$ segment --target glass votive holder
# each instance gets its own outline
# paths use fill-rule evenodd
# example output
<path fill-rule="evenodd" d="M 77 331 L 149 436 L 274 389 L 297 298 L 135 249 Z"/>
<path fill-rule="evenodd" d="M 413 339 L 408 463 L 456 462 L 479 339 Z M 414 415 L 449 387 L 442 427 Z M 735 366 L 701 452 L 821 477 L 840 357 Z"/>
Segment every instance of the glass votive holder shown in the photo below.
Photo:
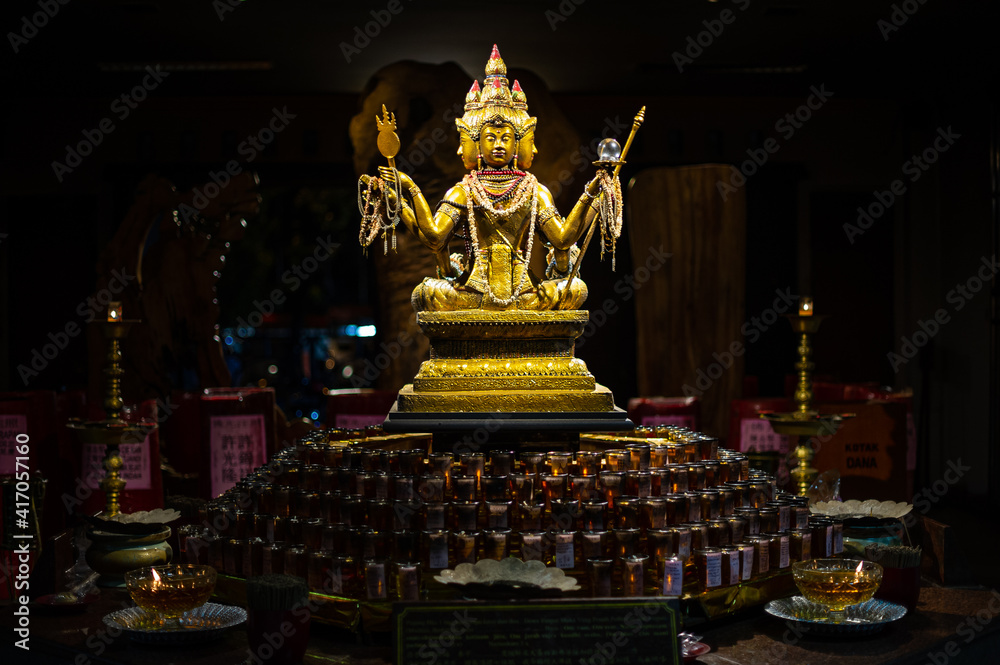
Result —
<path fill-rule="evenodd" d="M 417 484 L 417 492 L 421 500 L 427 502 L 443 502 L 445 499 L 445 494 L 448 478 L 442 475 L 421 476 Z"/>
<path fill-rule="evenodd" d="M 667 529 L 649 529 L 646 533 L 646 552 L 653 561 L 658 561 L 665 557 L 675 555 L 675 534 Z"/>
<path fill-rule="evenodd" d="M 732 542 L 732 533 L 730 523 L 726 520 L 720 518 L 707 521 L 708 527 L 708 547 L 724 547 L 729 546 Z"/>
<path fill-rule="evenodd" d="M 449 523 L 448 516 L 448 509 L 449 505 L 441 502 L 435 503 L 424 503 L 421 507 L 421 525 L 423 530 L 446 529 Z"/>
<path fill-rule="evenodd" d="M 570 475 L 570 493 L 573 498 L 580 502 L 590 501 L 599 497 L 599 493 L 597 487 L 597 476 L 592 474 L 590 475 Z"/>
<path fill-rule="evenodd" d="M 520 515 L 520 528 L 523 530 L 541 530 L 545 509 L 545 504 L 527 504 L 521 503 L 518 508 Z"/>
<path fill-rule="evenodd" d="M 454 475 L 452 478 L 452 496 L 455 501 L 460 502 L 474 502 L 478 500 L 478 479 L 473 475 Z"/>
<path fill-rule="evenodd" d="M 488 529 L 507 529 L 511 527 L 511 516 L 512 502 L 504 501 L 486 501 L 486 520 Z"/>
<path fill-rule="evenodd" d="M 322 537 L 320 549 L 329 550 L 335 552 L 345 552 L 347 545 L 347 534 L 349 527 L 341 524 L 325 524 L 322 528 Z"/>
<path fill-rule="evenodd" d="M 700 494 L 697 492 L 686 492 L 682 494 L 688 499 L 688 522 L 699 522 L 705 517 L 702 512 L 702 504 Z"/>
<path fill-rule="evenodd" d="M 665 467 L 668 463 L 668 456 L 669 446 L 665 445 L 651 445 L 650 450 L 649 469 Z"/>
<path fill-rule="evenodd" d="M 648 556 L 641 554 L 637 555 L 632 555 L 622 558 L 622 572 L 623 594 L 627 597 L 645 596 L 645 572 Z"/>
<path fill-rule="evenodd" d="M 617 510 L 616 502 L 619 497 L 625 494 L 625 472 L 607 470 L 599 472 L 600 486 L 610 509 Z"/>
<path fill-rule="evenodd" d="M 346 533 L 346 545 L 343 552 L 358 562 L 362 561 L 364 557 L 365 539 L 365 533 L 369 530 L 365 527 L 348 527 Z"/>
<path fill-rule="evenodd" d="M 547 548 L 548 540 L 544 531 L 531 531 L 522 531 L 517 535 L 516 539 L 519 543 L 520 554 L 523 561 L 528 561 L 535 560 L 544 562 L 547 558 Z"/>
<path fill-rule="evenodd" d="M 489 455 L 489 460 L 490 474 L 494 476 L 508 476 L 514 471 L 515 455 L 513 451 L 492 451 Z"/>
<path fill-rule="evenodd" d="M 302 521 L 302 540 L 309 549 L 316 550 L 320 549 L 322 544 L 322 537 L 324 522 L 319 518 L 309 518 Z"/>
<path fill-rule="evenodd" d="M 534 503 L 534 484 L 535 478 L 534 474 L 515 473 L 508 476 L 508 482 L 510 487 L 511 497 L 517 504 L 526 503 Z"/>
<path fill-rule="evenodd" d="M 452 546 L 454 565 L 465 563 L 475 564 L 478 560 L 478 550 L 479 532 L 474 530 L 470 531 L 460 530 L 452 532 L 450 537 Z"/>
<path fill-rule="evenodd" d="M 294 575 L 306 579 L 308 578 L 308 551 L 304 544 L 299 543 L 292 545 L 288 545 L 284 552 L 284 567 L 282 572 L 289 575 Z"/>
<path fill-rule="evenodd" d="M 585 530 L 577 533 L 577 540 L 578 558 L 584 561 L 593 558 L 608 558 L 612 556 L 609 538 L 609 532 L 604 530 Z"/>
<path fill-rule="evenodd" d="M 648 471 L 650 463 L 650 458 L 651 454 L 650 445 L 646 443 L 627 444 L 626 449 L 629 453 L 629 470 L 638 471 Z"/>
<path fill-rule="evenodd" d="M 695 564 L 698 576 L 699 588 L 702 592 L 722 586 L 723 581 L 722 572 L 723 553 L 721 549 L 715 548 L 701 548 L 694 551 Z"/>
<path fill-rule="evenodd" d="M 330 551 L 318 550 L 320 551 L 311 551 L 308 555 L 308 574 L 307 581 L 310 591 L 323 592 L 332 564 L 333 556 Z"/>
<path fill-rule="evenodd" d="M 416 601 L 420 600 L 422 596 L 421 581 L 421 567 L 419 562 L 415 561 L 401 561 L 395 564 L 395 594 L 399 601 Z"/>
<path fill-rule="evenodd" d="M 391 533 L 391 558 L 395 561 L 409 561 L 418 560 L 420 555 L 419 545 L 420 541 L 419 537 L 419 533 L 411 530 L 398 530 Z"/>
<path fill-rule="evenodd" d="M 701 504 L 701 511 L 702 519 L 706 520 L 719 518 L 721 514 L 721 495 L 716 489 L 706 489 L 698 492 L 699 497 Z"/>
<path fill-rule="evenodd" d="M 671 556 L 663 558 L 660 564 L 661 571 L 659 575 L 660 582 L 659 585 L 660 591 L 663 596 L 681 596 L 683 592 L 684 560 L 677 556 Z"/>
<path fill-rule="evenodd" d="M 434 571 L 450 568 L 449 545 L 449 532 L 442 529 L 424 530 L 421 546 L 421 562 L 425 570 Z"/>
<path fill-rule="evenodd" d="M 393 502 L 386 500 L 373 499 L 368 501 L 366 506 L 367 518 L 367 524 L 372 528 L 379 531 L 388 531 L 393 528 L 395 519 L 393 507 Z"/>
<path fill-rule="evenodd" d="M 564 474 L 562 475 L 542 475 L 542 487 L 544 500 L 547 507 L 551 508 L 551 503 L 553 499 L 562 499 L 566 497 L 568 482 L 568 476 Z"/>
<path fill-rule="evenodd" d="M 364 494 L 367 498 L 372 499 L 387 500 L 389 497 L 389 489 L 390 475 L 385 471 L 379 470 L 365 473 L 364 484 Z"/>
<path fill-rule="evenodd" d="M 546 460 L 550 470 L 550 474 L 554 476 L 568 474 L 569 466 L 573 459 L 573 453 L 560 451 L 551 451 L 546 454 Z"/>
<path fill-rule="evenodd" d="M 623 497 L 618 498 L 617 505 L 617 519 L 615 525 L 619 528 L 631 529 L 640 527 L 640 515 L 641 501 L 638 497 L 632 496 Z"/>
<path fill-rule="evenodd" d="M 450 491 L 450 480 L 454 463 L 454 459 L 451 453 L 443 452 L 433 452 L 428 454 L 427 459 L 427 464 L 431 475 L 445 478 L 445 483 Z"/>
<path fill-rule="evenodd" d="M 290 514 L 291 502 L 291 496 L 294 488 L 287 486 L 275 486 L 273 493 L 274 514 L 286 517 Z"/>
<path fill-rule="evenodd" d="M 607 514 L 608 504 L 604 501 L 597 500 L 584 502 L 580 505 L 582 514 L 580 526 L 582 530 L 595 531 L 604 531 L 607 527 Z"/>
<path fill-rule="evenodd" d="M 452 529 L 464 531 L 476 531 L 479 527 L 479 512 L 480 504 L 476 502 L 470 501 L 459 502 L 457 501 L 452 503 L 451 513 L 452 515 Z"/>
<path fill-rule="evenodd" d="M 488 559 L 503 560 L 509 556 L 511 530 L 507 529 L 495 529 L 482 531 L 483 547 L 483 558 Z"/>
<path fill-rule="evenodd" d="M 412 449 L 399 451 L 398 459 L 399 473 L 404 475 L 415 476 L 422 475 L 424 464 L 424 451 L 420 449 Z"/>
<path fill-rule="evenodd" d="M 720 471 L 721 464 L 716 460 L 704 460 L 700 462 L 705 468 L 705 480 L 706 488 L 713 488 L 720 484 L 721 469 Z"/>
<path fill-rule="evenodd" d="M 362 526 L 365 522 L 365 499 L 361 496 L 353 495 L 342 497 L 340 501 L 340 515 L 339 522 L 348 526 Z"/>
<path fill-rule="evenodd" d="M 606 462 L 607 471 L 620 472 L 624 473 L 630 469 L 631 453 L 626 450 L 615 449 L 605 451 L 604 455 Z"/>
<path fill-rule="evenodd" d="M 423 503 L 415 500 L 411 501 L 404 501 L 398 500 L 393 503 L 393 529 L 398 530 L 412 530 L 419 527 L 418 517 Z"/>
<path fill-rule="evenodd" d="M 681 464 L 672 464 L 667 467 L 670 472 L 670 491 L 673 493 L 680 493 L 689 491 L 689 475 L 687 465 Z"/>
<path fill-rule="evenodd" d="M 554 499 L 551 503 L 547 527 L 559 530 L 573 530 L 581 513 L 578 503 L 572 499 Z"/>
<path fill-rule="evenodd" d="M 539 475 L 544 471 L 544 464 L 546 458 L 545 453 L 535 452 L 519 452 L 518 456 L 524 468 L 524 473 Z"/>
<path fill-rule="evenodd" d="M 549 534 L 553 541 L 553 547 L 554 553 L 553 562 L 555 567 L 566 570 L 570 570 L 576 567 L 575 549 L 575 531 L 557 531 Z"/>
<path fill-rule="evenodd" d="M 753 560 L 752 575 L 755 578 L 768 573 L 770 569 L 770 539 L 765 535 L 754 535 L 746 537 L 745 541 L 753 546 L 754 550 Z"/>
<path fill-rule="evenodd" d="M 598 474 L 601 469 L 602 453 L 597 451 L 578 451 L 575 456 L 575 460 L 580 470 L 581 475 L 593 476 Z"/>
<path fill-rule="evenodd" d="M 399 501 L 411 501 L 417 498 L 416 484 L 417 480 L 416 476 L 404 475 L 392 475 L 390 482 L 390 498 Z"/>
<path fill-rule="evenodd" d="M 489 476 L 483 475 L 480 481 L 482 499 L 488 502 L 505 501 L 510 498 L 509 491 L 509 481 L 508 476 L 493 475 Z"/>
<path fill-rule="evenodd" d="M 273 542 L 264 544 L 261 551 L 261 568 L 262 574 L 277 574 L 284 573 L 285 554 L 286 544 L 282 542 Z"/>
<path fill-rule="evenodd" d="M 812 534 L 810 529 L 794 529 L 788 532 L 789 538 L 790 557 L 792 561 L 804 561 L 812 558 Z"/>
<path fill-rule="evenodd" d="M 613 554 L 616 559 L 623 559 L 638 553 L 640 542 L 640 530 L 637 528 L 620 528 L 612 530 L 613 544 Z"/>
<path fill-rule="evenodd" d="M 388 600 L 387 568 L 389 564 L 386 559 L 368 559 L 363 562 L 364 585 L 366 592 L 366 598 L 369 600 Z"/>
<path fill-rule="evenodd" d="M 464 475 L 472 477 L 477 480 L 477 488 L 481 478 L 485 472 L 486 458 L 484 453 L 473 452 L 461 453 L 459 457 L 461 468 Z"/>
<path fill-rule="evenodd" d="M 612 579 L 613 559 L 604 559 L 592 558 L 587 560 L 588 579 L 590 583 L 591 596 L 596 597 L 610 597 L 612 594 Z"/>
<path fill-rule="evenodd" d="M 667 501 L 661 497 L 652 497 L 641 500 L 642 515 L 641 528 L 646 529 L 663 529 L 667 524 Z"/>
<path fill-rule="evenodd" d="M 715 488 L 715 491 L 719 492 L 720 498 L 720 516 L 727 517 L 733 515 L 735 510 L 735 497 L 737 493 L 735 489 L 731 487 L 721 485 Z"/>

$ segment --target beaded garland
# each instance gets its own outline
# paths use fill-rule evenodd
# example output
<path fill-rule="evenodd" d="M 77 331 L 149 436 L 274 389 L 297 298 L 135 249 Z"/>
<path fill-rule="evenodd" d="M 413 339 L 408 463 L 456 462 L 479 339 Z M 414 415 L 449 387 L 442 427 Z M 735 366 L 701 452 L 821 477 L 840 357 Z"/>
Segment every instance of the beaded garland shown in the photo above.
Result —
<path fill-rule="evenodd" d="M 522 293 L 527 278 L 529 258 L 531 254 L 536 223 L 538 196 L 537 198 L 538 182 L 534 175 L 521 171 L 508 169 L 477 171 L 464 176 L 462 183 L 466 195 L 467 217 L 474 255 L 478 261 L 480 251 L 474 209 L 476 204 L 501 219 L 508 218 L 523 206 L 530 198 L 531 204 L 527 246 L 523 254 L 514 249 L 524 264 L 520 280 L 510 298 L 502 299 L 495 296 L 492 292 L 487 281 L 484 299 L 504 307 L 511 306 Z M 502 208 L 498 208 L 496 204 L 507 204 Z"/>
<path fill-rule="evenodd" d="M 393 251 L 397 251 L 396 228 L 400 220 L 399 212 L 403 204 L 399 179 L 397 174 L 394 183 L 396 206 L 390 206 L 389 189 L 386 182 L 376 176 L 369 179 L 367 188 L 362 196 L 362 180 L 358 181 L 358 205 L 362 218 L 359 239 L 361 246 L 367 249 L 381 231 L 384 243 L 384 253 L 387 254 L 389 246 L 388 231 L 392 230 L 391 243 Z M 380 210 L 378 198 L 380 191 L 384 202 L 385 219 Z M 385 218 L 391 220 L 386 223 Z"/>
<path fill-rule="evenodd" d="M 599 170 L 598 176 L 601 194 L 598 212 L 601 219 L 601 257 L 603 261 L 605 251 L 610 251 L 612 258 L 612 270 L 615 270 L 615 253 L 616 241 L 620 236 L 623 224 L 622 213 L 622 194 L 620 180 L 605 170 Z"/>

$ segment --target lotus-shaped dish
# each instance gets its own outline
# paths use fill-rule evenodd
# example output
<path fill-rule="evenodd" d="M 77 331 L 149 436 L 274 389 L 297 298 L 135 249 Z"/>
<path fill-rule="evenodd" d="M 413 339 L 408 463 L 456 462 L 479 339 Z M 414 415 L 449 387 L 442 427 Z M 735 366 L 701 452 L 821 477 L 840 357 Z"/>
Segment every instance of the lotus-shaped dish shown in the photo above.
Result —
<path fill-rule="evenodd" d="M 901 502 L 870 500 L 862 501 L 855 500 L 818 502 L 810 506 L 811 513 L 842 517 L 866 517 L 889 518 L 899 518 L 912 511 L 913 505 Z"/>
<path fill-rule="evenodd" d="M 461 588 L 464 595 L 479 598 L 526 597 L 544 597 L 560 595 L 564 592 L 579 590 L 581 587 L 575 578 L 567 576 L 562 569 L 546 566 L 540 561 L 524 561 L 511 557 L 500 561 L 489 559 L 482 560 L 473 565 L 468 563 L 459 564 L 454 570 L 449 569 L 443 570 L 434 579 L 444 584 Z"/>

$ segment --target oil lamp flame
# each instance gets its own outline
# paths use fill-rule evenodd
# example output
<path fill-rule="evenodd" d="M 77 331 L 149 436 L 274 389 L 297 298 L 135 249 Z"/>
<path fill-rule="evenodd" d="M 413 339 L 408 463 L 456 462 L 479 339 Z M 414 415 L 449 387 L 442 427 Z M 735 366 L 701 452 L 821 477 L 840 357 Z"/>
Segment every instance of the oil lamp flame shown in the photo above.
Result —
<path fill-rule="evenodd" d="M 855 570 L 856 573 L 860 574 L 865 563 L 861 560 Z"/>
<path fill-rule="evenodd" d="M 154 567 L 151 571 L 153 579 L 153 584 L 152 582 L 151 588 L 156 589 L 161 585 L 161 579 Z"/>
<path fill-rule="evenodd" d="M 814 306 L 812 298 L 808 297 L 802 297 L 799 301 L 799 312 L 798 312 L 800 316 L 812 316 L 814 313 Z"/>

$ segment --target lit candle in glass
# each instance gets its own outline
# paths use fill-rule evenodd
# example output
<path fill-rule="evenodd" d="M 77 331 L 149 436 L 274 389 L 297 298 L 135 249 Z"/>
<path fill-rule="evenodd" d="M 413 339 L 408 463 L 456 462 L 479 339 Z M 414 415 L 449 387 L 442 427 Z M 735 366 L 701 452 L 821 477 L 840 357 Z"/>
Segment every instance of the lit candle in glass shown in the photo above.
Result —
<path fill-rule="evenodd" d="M 122 305 L 120 301 L 109 302 L 107 318 L 108 322 L 119 322 L 122 318 Z"/>
<path fill-rule="evenodd" d="M 812 316 L 814 313 L 814 305 L 811 297 L 801 297 L 799 301 L 799 310 L 798 312 L 800 316 Z"/>

